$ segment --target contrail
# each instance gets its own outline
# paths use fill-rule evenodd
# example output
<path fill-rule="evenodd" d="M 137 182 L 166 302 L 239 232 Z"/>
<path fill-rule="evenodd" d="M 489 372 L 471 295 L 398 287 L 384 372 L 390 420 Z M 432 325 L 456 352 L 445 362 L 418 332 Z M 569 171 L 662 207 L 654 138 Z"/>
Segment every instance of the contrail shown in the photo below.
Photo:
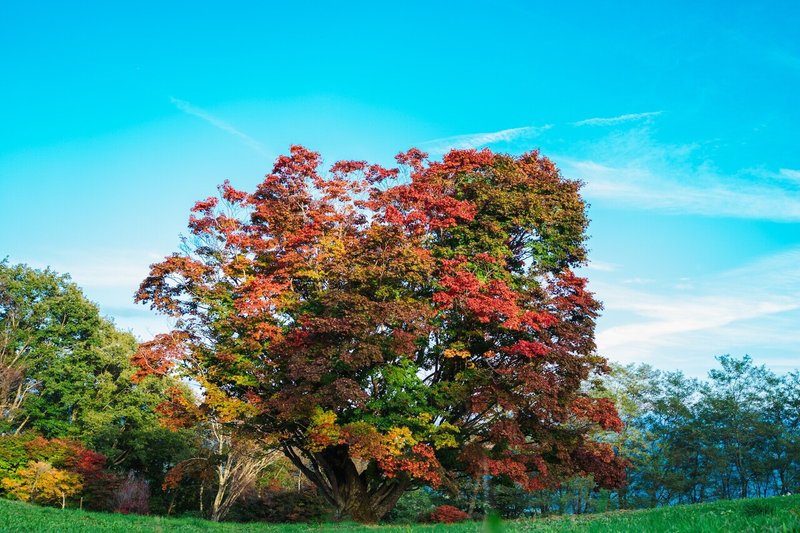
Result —
<path fill-rule="evenodd" d="M 197 107 L 186 101 L 171 97 L 170 100 L 178 109 L 186 113 L 197 117 L 207 122 L 213 126 L 236 137 L 246 145 L 265 157 L 270 156 L 261 143 L 229 124 L 204 110 Z"/>

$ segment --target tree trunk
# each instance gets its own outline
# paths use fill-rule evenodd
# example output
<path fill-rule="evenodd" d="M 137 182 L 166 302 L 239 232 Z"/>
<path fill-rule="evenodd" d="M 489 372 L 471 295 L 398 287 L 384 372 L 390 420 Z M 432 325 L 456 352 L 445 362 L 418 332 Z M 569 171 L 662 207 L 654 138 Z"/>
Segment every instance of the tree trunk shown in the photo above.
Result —
<path fill-rule="evenodd" d="M 411 481 L 407 476 L 399 476 L 389 479 L 378 472 L 373 464 L 357 466 L 349 456 L 346 446 L 329 447 L 318 454 L 292 448 L 285 449 L 286 455 L 320 490 L 325 497 L 336 509 L 337 517 L 341 519 L 352 519 L 361 523 L 376 523 L 392 509 L 405 491 L 409 488 Z M 300 460 L 301 453 L 306 461 Z"/>
<path fill-rule="evenodd" d="M 371 483 L 367 471 L 359 472 L 352 460 L 348 457 L 338 456 L 339 467 L 336 483 L 338 487 L 334 497 L 337 501 L 337 510 L 339 515 L 344 518 L 348 517 L 360 523 L 376 523 L 391 510 L 408 487 L 408 482 L 404 480 L 388 480 L 383 483 Z"/>
<path fill-rule="evenodd" d="M 348 517 L 360 523 L 376 523 L 384 517 L 395 505 L 406 489 L 406 484 L 398 483 L 393 486 L 389 491 L 379 495 L 360 492 L 359 491 L 351 492 L 343 499 L 339 509 L 339 514 L 344 518 Z"/>

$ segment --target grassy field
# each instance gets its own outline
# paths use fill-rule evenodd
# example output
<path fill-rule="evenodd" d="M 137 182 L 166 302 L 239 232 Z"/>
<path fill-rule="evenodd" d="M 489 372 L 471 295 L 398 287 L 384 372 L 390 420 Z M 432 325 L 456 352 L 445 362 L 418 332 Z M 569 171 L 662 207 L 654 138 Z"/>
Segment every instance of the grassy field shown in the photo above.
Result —
<path fill-rule="evenodd" d="M 476 532 L 524 532 L 541 533 L 572 532 L 613 533 L 680 532 L 702 533 L 709 532 L 800 532 L 800 495 L 756 500 L 734 501 L 648 510 L 614 512 L 576 517 L 564 517 L 508 521 L 498 524 L 474 522 L 451 525 L 409 525 L 361 526 L 349 523 L 306 525 L 285 525 L 216 523 L 195 519 L 175 519 L 95 513 L 39 507 L 0 499 L 0 531 L 51 532 L 118 532 L 123 533 L 146 532 L 245 532 L 259 533 L 342 532 L 383 533 L 425 532 L 459 533 Z"/>

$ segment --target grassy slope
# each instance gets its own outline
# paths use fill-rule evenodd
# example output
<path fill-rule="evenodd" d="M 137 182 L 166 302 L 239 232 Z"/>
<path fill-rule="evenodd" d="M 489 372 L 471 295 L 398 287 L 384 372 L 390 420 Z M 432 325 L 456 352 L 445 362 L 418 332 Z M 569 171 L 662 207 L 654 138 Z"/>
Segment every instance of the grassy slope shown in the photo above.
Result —
<path fill-rule="evenodd" d="M 488 527 L 481 523 L 468 523 L 452 525 L 376 526 L 358 526 L 354 524 L 290 525 L 246 524 L 216 524 L 201 520 L 117 515 L 38 507 L 0 499 L 0 531 L 63 532 L 118 532 L 122 533 L 147 532 L 249 532 L 257 533 L 342 532 L 356 531 L 378 533 L 425 532 L 459 533 L 492 531 L 546 533 L 565 532 L 590 532 L 595 533 L 618 532 L 644 533 L 649 532 L 791 532 L 800 533 L 800 496 L 788 496 L 761 500 L 731 501 L 649 510 L 616 512 L 578 517 L 564 517 L 510 521 L 498 527 Z"/>

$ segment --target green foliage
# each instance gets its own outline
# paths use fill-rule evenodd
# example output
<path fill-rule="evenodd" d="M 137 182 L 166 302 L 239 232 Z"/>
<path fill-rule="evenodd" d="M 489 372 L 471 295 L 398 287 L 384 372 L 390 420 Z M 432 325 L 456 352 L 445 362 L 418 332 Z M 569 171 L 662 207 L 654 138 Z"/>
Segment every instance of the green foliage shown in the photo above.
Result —
<path fill-rule="evenodd" d="M 407 492 L 401 496 L 396 505 L 389 513 L 386 518 L 386 522 L 410 524 L 418 522 L 422 516 L 430 513 L 434 508 L 434 502 L 431 493 L 428 489 L 423 488 L 416 490 Z"/>
<path fill-rule="evenodd" d="M 605 379 L 606 393 L 615 399 L 627 427 L 620 434 L 606 436 L 631 463 L 628 487 L 618 493 L 620 506 L 637 507 L 708 501 L 721 498 L 743 498 L 795 492 L 800 489 L 800 402 L 800 380 L 796 372 L 779 377 L 762 366 L 755 366 L 749 356 L 736 359 L 726 355 L 718 358 L 719 367 L 710 371 L 708 381 L 688 379 L 678 372 L 661 373 L 645 365 L 618 367 Z"/>
<path fill-rule="evenodd" d="M 26 466 L 31 459 L 30 453 L 25 445 L 35 438 L 35 434 L 30 434 L 12 435 L 0 437 L 0 480 L 9 476 L 20 468 Z"/>
<path fill-rule="evenodd" d="M 79 362 L 90 356 L 97 343 L 94 335 L 100 328 L 101 320 L 96 307 L 85 299 L 78 288 L 69 281 L 69 277 L 52 272 L 35 270 L 22 265 L 9 266 L 5 260 L 0 265 L 0 423 L 5 431 L 16 430 L 28 423 L 46 431 L 50 429 L 57 431 L 71 422 L 71 409 L 76 403 L 75 388 L 81 386 L 82 381 L 70 381 L 71 373 L 59 377 L 59 372 L 82 366 Z M 59 384 L 50 397 L 58 400 L 51 406 L 46 401 L 30 402 L 30 397 L 41 392 L 41 377 Z M 57 417 L 47 417 L 54 411 L 61 411 Z"/>
<path fill-rule="evenodd" d="M 117 330 L 112 322 L 100 316 L 98 309 L 67 276 L 48 270 L 38 270 L 22 265 L 11 265 L 0 261 L 0 434 L 23 430 L 22 436 L 0 439 L 0 475 L 5 475 L 27 465 L 22 448 L 29 439 L 23 431 L 33 430 L 47 438 L 73 438 L 108 457 L 110 465 L 119 471 L 137 470 L 158 486 L 168 465 L 175 463 L 191 453 L 191 441 L 186 434 L 176 434 L 160 427 L 155 409 L 163 400 L 164 389 L 171 384 L 171 380 L 146 378 L 134 384 L 132 378 L 136 370 L 129 359 L 137 351 L 137 342 L 131 334 Z"/>
<path fill-rule="evenodd" d="M 80 436 L 101 447 L 125 449 L 124 439 L 139 429 L 152 426 L 155 419 L 151 411 L 159 401 L 160 390 L 133 385 L 131 380 L 134 370 L 129 361 L 138 346 L 132 335 L 118 331 L 111 322 L 101 317 L 95 304 L 87 300 L 78 287 L 66 275 L 32 269 L 24 265 L 10 266 L 3 261 L 0 267 L 0 393 L 5 393 L 0 399 L 0 417 L 8 430 L 24 422 L 24 427 L 35 429 L 46 437 Z M 24 386 L 15 388 L 11 378 L 16 375 Z"/>

